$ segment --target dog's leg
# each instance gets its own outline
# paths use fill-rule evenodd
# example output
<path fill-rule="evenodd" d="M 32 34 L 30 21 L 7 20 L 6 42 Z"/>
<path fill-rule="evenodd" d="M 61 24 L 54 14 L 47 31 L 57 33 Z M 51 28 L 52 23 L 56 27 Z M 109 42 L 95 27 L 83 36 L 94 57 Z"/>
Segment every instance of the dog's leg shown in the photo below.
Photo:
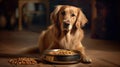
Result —
<path fill-rule="evenodd" d="M 85 54 L 85 50 L 81 43 L 80 43 L 78 47 L 77 45 L 77 50 L 81 51 L 80 52 L 81 58 L 81 62 L 87 64 L 87 63 L 91 63 L 93 61 Z"/>

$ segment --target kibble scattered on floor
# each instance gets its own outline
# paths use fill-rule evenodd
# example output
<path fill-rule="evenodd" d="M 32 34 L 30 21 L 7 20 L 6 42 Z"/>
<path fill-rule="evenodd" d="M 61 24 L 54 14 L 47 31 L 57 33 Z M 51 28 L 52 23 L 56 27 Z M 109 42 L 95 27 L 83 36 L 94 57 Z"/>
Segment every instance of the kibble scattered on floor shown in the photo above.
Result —
<path fill-rule="evenodd" d="M 30 65 L 37 64 L 37 61 L 33 58 L 21 57 L 19 58 L 13 58 L 8 61 L 10 64 L 14 64 L 25 65 Z"/>

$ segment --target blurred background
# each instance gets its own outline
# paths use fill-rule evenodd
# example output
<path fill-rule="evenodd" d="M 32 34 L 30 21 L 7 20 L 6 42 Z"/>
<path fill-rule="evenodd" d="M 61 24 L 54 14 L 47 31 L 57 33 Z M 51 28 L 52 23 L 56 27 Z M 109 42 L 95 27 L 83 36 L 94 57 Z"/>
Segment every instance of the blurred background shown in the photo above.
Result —
<path fill-rule="evenodd" d="M 2 55 L 14 54 L 19 52 L 22 50 L 27 48 L 28 47 L 32 47 L 36 45 L 37 45 L 39 35 L 41 31 L 47 28 L 51 23 L 50 18 L 50 13 L 55 9 L 53 8 L 57 5 L 72 5 L 81 8 L 83 12 L 86 16 L 88 20 L 88 22 L 83 29 L 84 29 L 85 33 L 85 37 L 83 40 L 83 44 L 85 44 L 84 46 L 89 50 L 88 53 L 91 56 L 95 58 L 95 59 L 98 63 L 99 64 L 95 66 L 101 65 L 101 67 L 106 67 L 104 66 L 112 67 L 119 67 L 120 57 L 119 59 L 120 53 L 120 42 L 119 44 L 120 36 L 120 11 L 119 4 L 120 4 L 119 0 L 0 0 L 0 47 L 1 45 L 0 53 L 0 57 L 6 57 Z M 5 67 L 1 62 L 0 65 L 2 65 Z M 104 65 L 103 64 L 103 63 L 107 63 Z"/>
<path fill-rule="evenodd" d="M 119 4 L 118 0 L 108 0 L 110 1 L 102 0 L 56 0 L 58 1 L 54 0 L 0 0 L 0 30 L 15 30 L 19 31 L 27 29 L 35 31 L 38 31 L 41 27 L 45 27 L 51 24 L 49 17 L 51 12 L 52 12 L 55 6 L 60 4 L 64 4 L 76 6 L 82 9 L 85 14 L 89 20 L 85 27 L 85 29 L 89 30 L 91 34 L 91 37 L 94 38 L 106 39 L 119 40 L 120 38 L 120 30 L 119 32 L 120 26 L 120 21 L 119 19 L 120 15 Z"/>

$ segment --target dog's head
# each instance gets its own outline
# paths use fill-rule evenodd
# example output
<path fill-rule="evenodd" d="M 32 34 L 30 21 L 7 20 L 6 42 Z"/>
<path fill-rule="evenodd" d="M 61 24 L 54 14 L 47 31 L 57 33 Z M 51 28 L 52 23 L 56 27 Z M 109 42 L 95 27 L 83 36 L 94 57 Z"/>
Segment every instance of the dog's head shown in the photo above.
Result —
<path fill-rule="evenodd" d="M 84 26 L 87 21 L 87 19 L 81 10 L 82 9 L 73 6 L 65 5 L 58 5 L 58 7 L 57 5 L 55 9 L 51 14 L 51 20 L 55 25 L 56 23 L 57 27 L 59 27 L 61 31 L 65 31 L 64 30 L 68 31 L 72 30 L 73 26 L 77 27 L 75 28 L 81 28 L 79 27 Z"/>

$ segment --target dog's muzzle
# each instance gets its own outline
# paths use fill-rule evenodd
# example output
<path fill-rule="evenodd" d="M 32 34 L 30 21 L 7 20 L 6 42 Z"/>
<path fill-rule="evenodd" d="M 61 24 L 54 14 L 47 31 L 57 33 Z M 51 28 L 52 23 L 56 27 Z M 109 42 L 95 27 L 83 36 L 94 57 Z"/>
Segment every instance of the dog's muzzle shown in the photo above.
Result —
<path fill-rule="evenodd" d="M 63 30 L 66 31 L 70 31 L 72 28 L 72 26 L 69 20 L 63 20 Z"/>

